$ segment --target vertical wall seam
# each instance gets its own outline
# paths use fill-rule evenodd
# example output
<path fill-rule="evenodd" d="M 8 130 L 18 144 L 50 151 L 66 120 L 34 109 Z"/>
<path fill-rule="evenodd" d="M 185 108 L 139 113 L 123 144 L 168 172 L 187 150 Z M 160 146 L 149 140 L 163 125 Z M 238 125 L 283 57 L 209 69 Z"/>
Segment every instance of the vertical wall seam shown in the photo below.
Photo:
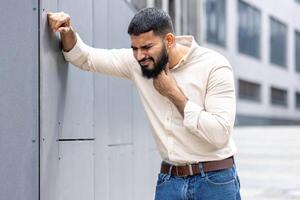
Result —
<path fill-rule="evenodd" d="M 92 125 L 93 137 L 96 138 L 95 129 L 95 99 L 96 85 L 95 74 L 94 72 L 92 76 L 93 80 L 93 92 L 92 115 L 93 115 L 92 120 L 93 120 Z M 95 151 L 96 142 L 94 140 L 93 145 L 93 196 L 94 200 L 96 199 L 96 192 L 95 187 L 96 183 L 95 172 L 96 166 L 95 157 L 96 152 Z M 92 46 L 95 47 L 95 23 L 94 19 L 95 15 L 95 11 L 94 0 L 90 0 L 92 1 L 91 5 L 92 5 L 91 11 L 92 9 L 91 21 L 92 19 L 92 25 L 91 29 L 92 35 Z"/>
<path fill-rule="evenodd" d="M 38 13 L 38 35 L 38 66 L 37 68 L 38 78 L 37 82 L 38 86 L 38 141 L 40 142 L 37 142 L 38 146 L 38 199 L 41 200 L 41 147 L 40 143 L 41 139 L 41 125 L 40 127 L 41 121 L 41 106 L 40 102 L 41 100 L 41 82 L 40 84 L 41 78 L 40 70 L 41 64 L 40 45 L 40 29 L 41 11 L 41 7 L 40 0 L 37 0 L 38 8 L 37 7 Z"/>

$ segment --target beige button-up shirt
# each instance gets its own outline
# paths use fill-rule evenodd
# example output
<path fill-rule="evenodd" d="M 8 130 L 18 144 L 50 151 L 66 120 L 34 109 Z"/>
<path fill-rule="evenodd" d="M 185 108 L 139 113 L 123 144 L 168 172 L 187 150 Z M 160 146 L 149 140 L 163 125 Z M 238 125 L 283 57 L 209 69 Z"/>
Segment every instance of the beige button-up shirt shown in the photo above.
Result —
<path fill-rule="evenodd" d="M 231 156 L 235 153 L 236 149 L 235 145 L 232 139 L 232 130 L 234 125 L 236 105 L 235 100 L 235 93 L 233 72 L 230 63 L 221 55 L 211 50 L 201 47 L 197 44 L 192 36 L 176 36 L 176 42 L 188 46 L 189 50 L 176 66 L 170 70 L 178 85 L 188 99 L 189 99 L 184 110 L 184 117 L 182 117 L 174 104 L 167 98 L 163 96 L 154 88 L 152 79 L 147 79 L 143 77 L 138 63 L 135 59 L 131 49 L 110 49 L 112 50 L 92 48 L 86 45 L 77 34 L 77 42 L 73 48 L 68 52 L 63 52 L 66 60 L 83 70 L 125 78 L 133 81 L 141 98 L 147 116 L 150 122 L 154 139 L 161 156 L 164 161 L 177 165 L 187 164 L 203 161 L 220 160 Z"/>

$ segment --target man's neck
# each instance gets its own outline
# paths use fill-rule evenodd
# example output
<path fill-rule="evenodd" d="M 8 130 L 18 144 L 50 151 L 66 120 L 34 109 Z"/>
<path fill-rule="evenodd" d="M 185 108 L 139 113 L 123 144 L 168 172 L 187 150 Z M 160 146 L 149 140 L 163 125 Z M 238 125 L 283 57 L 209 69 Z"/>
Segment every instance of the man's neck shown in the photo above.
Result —
<path fill-rule="evenodd" d="M 176 66 L 179 62 L 187 53 L 189 49 L 189 47 L 182 45 L 177 43 L 174 47 L 170 48 L 169 55 L 169 68 L 171 69 Z"/>

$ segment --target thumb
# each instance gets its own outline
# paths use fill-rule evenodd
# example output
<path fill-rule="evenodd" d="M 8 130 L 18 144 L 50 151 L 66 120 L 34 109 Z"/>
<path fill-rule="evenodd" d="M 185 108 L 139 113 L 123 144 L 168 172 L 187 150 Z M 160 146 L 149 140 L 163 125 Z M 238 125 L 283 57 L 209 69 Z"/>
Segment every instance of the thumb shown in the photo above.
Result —
<path fill-rule="evenodd" d="M 47 12 L 47 17 L 51 16 L 53 13 L 51 12 Z"/>
<path fill-rule="evenodd" d="M 59 27 L 57 31 L 61 33 L 65 33 L 71 30 L 70 29 L 69 27 L 60 27 L 60 29 Z"/>

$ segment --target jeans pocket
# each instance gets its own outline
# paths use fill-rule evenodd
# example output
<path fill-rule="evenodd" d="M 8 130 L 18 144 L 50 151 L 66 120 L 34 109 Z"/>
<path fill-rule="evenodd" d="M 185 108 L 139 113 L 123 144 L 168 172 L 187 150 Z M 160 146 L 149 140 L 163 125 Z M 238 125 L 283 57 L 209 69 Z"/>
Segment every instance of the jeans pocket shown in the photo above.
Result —
<path fill-rule="evenodd" d="M 216 185 L 225 185 L 233 183 L 235 180 L 235 175 L 233 167 L 228 169 L 221 170 L 210 172 L 208 172 L 206 176 L 206 180 L 211 184 Z"/>
<path fill-rule="evenodd" d="M 156 186 L 159 187 L 157 186 L 161 186 L 165 183 L 170 179 L 170 175 L 162 173 L 159 173 L 158 176 L 157 182 Z"/>

